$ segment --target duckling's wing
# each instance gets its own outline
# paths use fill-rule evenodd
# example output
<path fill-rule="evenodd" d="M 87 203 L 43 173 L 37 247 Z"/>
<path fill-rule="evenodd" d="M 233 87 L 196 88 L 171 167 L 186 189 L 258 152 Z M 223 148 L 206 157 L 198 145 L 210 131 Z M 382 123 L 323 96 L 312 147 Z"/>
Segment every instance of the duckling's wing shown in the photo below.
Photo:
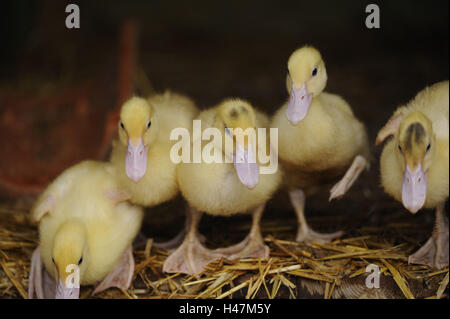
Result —
<path fill-rule="evenodd" d="M 55 299 L 55 294 L 56 282 L 48 273 L 45 268 L 43 264 L 40 251 L 40 247 L 37 247 L 33 253 L 31 261 L 31 266 L 29 278 L 28 297 L 30 299 Z"/>
<path fill-rule="evenodd" d="M 40 196 L 32 209 L 31 214 L 31 218 L 33 222 L 39 222 L 44 215 L 48 213 L 49 213 L 53 206 L 55 201 L 55 194 L 49 193 L 51 192 L 47 192 Z"/>
<path fill-rule="evenodd" d="M 112 287 L 117 287 L 117 288 L 126 290 L 130 286 L 132 279 L 135 265 L 131 246 L 126 249 L 126 250 L 120 259 L 119 259 L 114 267 L 107 275 L 96 287 L 92 294 L 93 295 Z"/>
<path fill-rule="evenodd" d="M 376 144 L 377 146 L 381 144 L 386 138 L 396 133 L 399 127 L 401 122 L 406 114 L 407 109 L 404 107 L 401 108 L 400 109 L 399 108 L 378 133 L 376 140 Z"/>
<path fill-rule="evenodd" d="M 102 165 L 102 163 L 93 161 L 84 161 L 67 169 L 54 180 L 38 198 L 31 211 L 31 218 L 33 222 L 39 222 L 44 215 L 50 212 L 54 205 L 56 200 L 61 197 L 70 190 L 73 184 L 76 184 L 76 180 L 82 176 L 90 172 L 92 168 Z"/>

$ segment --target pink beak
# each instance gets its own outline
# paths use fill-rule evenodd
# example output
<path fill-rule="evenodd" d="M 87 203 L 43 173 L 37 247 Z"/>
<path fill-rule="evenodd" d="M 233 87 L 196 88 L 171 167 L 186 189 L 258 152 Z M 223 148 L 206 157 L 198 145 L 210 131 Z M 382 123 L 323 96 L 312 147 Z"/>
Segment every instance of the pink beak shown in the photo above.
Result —
<path fill-rule="evenodd" d="M 409 165 L 407 165 L 403 175 L 402 192 L 402 200 L 404 207 L 414 214 L 423 207 L 426 198 L 427 186 L 427 173 L 423 171 L 421 163 L 419 164 L 414 172 L 412 171 Z"/>
<path fill-rule="evenodd" d="M 233 157 L 234 166 L 239 179 L 247 188 L 252 189 L 258 184 L 259 180 L 259 167 L 256 161 L 256 157 L 252 149 L 251 144 L 246 151 L 239 143 L 236 143 L 236 152 Z"/>
<path fill-rule="evenodd" d="M 287 118 L 291 124 L 295 125 L 305 118 L 309 109 L 311 102 L 312 98 L 312 94 L 308 93 L 307 89 L 305 84 L 302 85 L 300 89 L 296 89 L 293 82 L 291 90 L 291 93 L 287 108 L 286 113 Z"/>
<path fill-rule="evenodd" d="M 55 299 L 78 299 L 79 297 L 80 288 L 69 288 L 63 283 L 61 279 L 59 279 L 58 286 L 57 284 Z"/>
<path fill-rule="evenodd" d="M 125 163 L 127 176 L 135 182 L 138 182 L 145 174 L 147 166 L 148 147 L 143 145 L 141 137 L 138 143 L 138 145 L 134 146 L 130 138 L 130 141 L 129 139 Z"/>

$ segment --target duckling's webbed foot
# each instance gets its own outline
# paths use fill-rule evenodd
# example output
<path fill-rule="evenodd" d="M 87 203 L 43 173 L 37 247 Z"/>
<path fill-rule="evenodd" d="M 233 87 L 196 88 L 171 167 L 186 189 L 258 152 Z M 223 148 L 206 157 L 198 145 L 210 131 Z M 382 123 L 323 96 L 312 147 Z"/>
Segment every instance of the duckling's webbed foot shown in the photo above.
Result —
<path fill-rule="evenodd" d="M 307 242 L 305 243 L 315 242 L 324 243 L 329 242 L 337 238 L 341 237 L 344 233 L 343 231 L 338 231 L 333 233 L 325 234 L 319 233 L 312 230 L 308 225 L 304 214 L 305 200 L 306 200 L 305 195 L 303 191 L 300 189 L 289 191 L 290 200 L 296 212 L 298 220 L 298 231 L 296 239 L 297 242 Z"/>
<path fill-rule="evenodd" d="M 169 252 L 172 252 L 182 244 L 187 232 L 185 228 L 183 228 L 176 236 L 169 240 L 164 242 L 158 242 L 153 244 L 153 246 L 159 249 L 165 250 Z M 202 234 L 198 234 L 198 239 L 199 239 L 202 244 L 206 241 L 206 237 Z"/>
<path fill-rule="evenodd" d="M 126 250 L 114 267 L 106 276 L 95 288 L 92 295 L 99 293 L 109 288 L 114 287 L 125 290 L 129 288 L 133 277 L 135 263 L 134 260 L 131 246 L 126 249 Z"/>
<path fill-rule="evenodd" d="M 248 235 L 243 241 L 235 245 L 229 247 L 217 249 L 213 251 L 225 255 L 227 259 L 232 260 L 242 258 L 269 258 L 270 250 L 268 246 L 264 245 L 263 239 L 261 235 L 255 236 Z"/>
<path fill-rule="evenodd" d="M 28 297 L 30 299 L 54 299 L 56 294 L 56 282 L 49 274 L 46 270 L 41 257 L 40 251 L 40 247 L 37 247 L 32 254 L 30 274 L 29 276 Z"/>
<path fill-rule="evenodd" d="M 204 269 L 204 267 L 214 260 L 222 258 L 224 255 L 215 252 L 203 246 L 198 237 L 197 228 L 202 214 L 193 208 L 192 207 L 189 230 L 183 242 L 166 260 L 163 266 L 163 271 L 169 273 L 179 273 L 194 274 L 198 273 Z"/>
<path fill-rule="evenodd" d="M 351 166 L 348 169 L 343 177 L 339 182 L 334 185 L 330 191 L 330 195 L 329 200 L 330 201 L 336 198 L 340 198 L 346 194 L 346 193 L 351 187 L 358 178 L 364 169 L 370 167 L 368 162 L 363 156 L 359 155 L 354 158 Z"/>
<path fill-rule="evenodd" d="M 152 245 L 157 248 L 165 250 L 171 252 L 173 251 L 182 244 L 185 237 L 188 231 L 190 223 L 190 217 L 189 208 L 188 206 L 186 213 L 186 219 L 184 228 L 173 238 L 165 242 L 161 242 L 155 243 Z M 200 234 L 198 234 L 198 239 L 199 239 L 202 244 L 206 241 L 206 237 Z"/>
<path fill-rule="evenodd" d="M 408 261 L 409 264 L 418 264 L 427 265 L 431 267 L 435 266 L 434 265 L 434 261 L 436 253 L 436 247 L 434 243 L 434 240 L 431 236 L 426 243 L 416 252 L 413 254 L 409 256 Z"/>
<path fill-rule="evenodd" d="M 337 238 L 341 237 L 344 233 L 343 231 L 338 231 L 333 233 L 329 233 L 325 234 L 316 232 L 307 226 L 305 227 L 299 227 L 298 232 L 296 237 L 296 241 L 298 242 L 313 243 L 311 242 L 323 243 L 327 243 Z"/>
<path fill-rule="evenodd" d="M 424 245 L 415 253 L 409 256 L 408 263 L 421 264 L 441 269 L 449 265 L 449 224 L 444 212 L 444 205 L 440 205 L 436 210 L 436 221 L 435 228 L 432 235 Z"/>
<path fill-rule="evenodd" d="M 196 235 L 188 235 L 184 241 L 166 260 L 163 267 L 163 271 L 169 273 L 178 273 L 178 272 L 192 275 L 200 272 L 211 262 L 224 256 L 217 253 L 203 246 Z"/>
<path fill-rule="evenodd" d="M 242 258 L 268 258 L 270 251 L 269 247 L 265 245 L 263 239 L 261 235 L 259 223 L 265 206 L 265 204 L 259 206 L 253 213 L 252 218 L 252 226 L 249 234 L 244 240 L 237 244 L 229 247 L 217 249 L 213 251 L 215 252 L 226 255 L 227 259 L 232 260 Z"/>

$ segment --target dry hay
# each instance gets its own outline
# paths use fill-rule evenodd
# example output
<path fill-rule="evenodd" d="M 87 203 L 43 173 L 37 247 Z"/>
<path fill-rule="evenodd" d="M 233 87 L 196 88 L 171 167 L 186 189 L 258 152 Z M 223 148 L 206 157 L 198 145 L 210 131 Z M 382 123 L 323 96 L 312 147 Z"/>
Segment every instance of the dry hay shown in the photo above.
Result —
<path fill-rule="evenodd" d="M 219 260 L 208 265 L 204 271 L 192 276 L 181 274 L 164 274 L 161 269 L 168 253 L 153 247 L 151 239 L 136 246 L 134 254 L 136 265 L 132 288 L 126 290 L 110 289 L 96 296 L 100 298 L 140 298 L 144 299 L 177 298 L 326 298 L 447 298 L 449 275 L 448 269 L 437 271 L 425 266 L 407 264 L 407 256 L 418 247 L 406 239 L 400 244 L 394 245 L 384 237 L 378 235 L 380 231 L 372 226 L 358 229 L 361 236 L 337 240 L 327 244 L 300 244 L 292 241 L 277 239 L 270 234 L 264 239 L 271 249 L 270 258 L 266 260 L 252 259 L 244 259 L 234 262 Z M 14 206 L 0 206 L 0 298 L 26 298 L 30 265 L 30 257 L 37 244 L 38 236 L 36 228 L 28 222 L 28 204 L 19 204 Z M 370 264 L 376 264 L 381 268 L 380 289 L 369 289 L 365 287 L 366 267 Z M 92 287 L 84 287 L 81 292 L 81 298 L 91 298 Z M 269 227 L 263 222 L 262 227 L 265 233 Z M 279 228 L 286 228 L 280 220 Z"/>

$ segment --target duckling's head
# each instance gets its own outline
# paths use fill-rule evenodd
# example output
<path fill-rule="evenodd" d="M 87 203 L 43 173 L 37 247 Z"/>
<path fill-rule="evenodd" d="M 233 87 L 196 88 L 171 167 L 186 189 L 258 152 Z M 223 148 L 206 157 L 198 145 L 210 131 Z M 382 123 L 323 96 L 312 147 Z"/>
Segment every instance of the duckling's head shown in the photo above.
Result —
<path fill-rule="evenodd" d="M 427 187 L 427 174 L 428 170 L 432 164 L 436 150 L 435 141 L 436 141 L 431 122 L 424 114 L 418 111 L 414 111 L 404 118 L 400 124 L 398 133 L 396 138 L 397 144 L 397 155 L 403 170 L 402 195 L 402 200 L 403 204 L 410 212 L 415 213 L 424 205 L 426 197 Z"/>
<path fill-rule="evenodd" d="M 55 266 L 55 271 L 54 276 L 58 283 L 57 288 L 57 295 L 63 298 L 76 297 L 72 295 L 79 293 L 79 289 L 72 289 L 74 284 L 78 285 L 86 270 L 89 258 L 86 229 L 83 223 L 77 220 L 71 220 L 62 224 L 58 229 L 53 240 L 52 261 Z"/>
<path fill-rule="evenodd" d="M 145 99 L 137 97 L 133 97 L 123 104 L 120 114 L 119 127 L 119 137 L 122 144 L 128 147 L 125 160 L 126 173 L 129 178 L 136 182 L 144 176 L 146 171 L 147 165 L 148 148 L 156 138 L 158 130 L 157 127 L 157 119 L 153 108 Z"/>
<path fill-rule="evenodd" d="M 250 189 L 254 188 L 259 183 L 259 168 L 256 159 L 256 118 L 254 110 L 250 103 L 241 99 L 229 99 L 221 103 L 218 108 L 218 112 L 215 121 L 215 127 L 224 132 L 222 148 L 226 156 L 231 156 L 233 160 L 234 166 L 239 180 Z M 226 154 L 228 148 L 226 147 L 227 143 L 233 145 L 232 154 Z"/>
<path fill-rule="evenodd" d="M 288 73 L 286 81 L 287 89 L 290 94 L 286 115 L 291 124 L 295 125 L 301 121 L 306 116 L 310 106 L 312 98 L 320 94 L 326 86 L 327 79 L 327 75 L 324 62 L 319 51 L 311 46 L 305 46 L 292 53 L 288 61 Z"/>

